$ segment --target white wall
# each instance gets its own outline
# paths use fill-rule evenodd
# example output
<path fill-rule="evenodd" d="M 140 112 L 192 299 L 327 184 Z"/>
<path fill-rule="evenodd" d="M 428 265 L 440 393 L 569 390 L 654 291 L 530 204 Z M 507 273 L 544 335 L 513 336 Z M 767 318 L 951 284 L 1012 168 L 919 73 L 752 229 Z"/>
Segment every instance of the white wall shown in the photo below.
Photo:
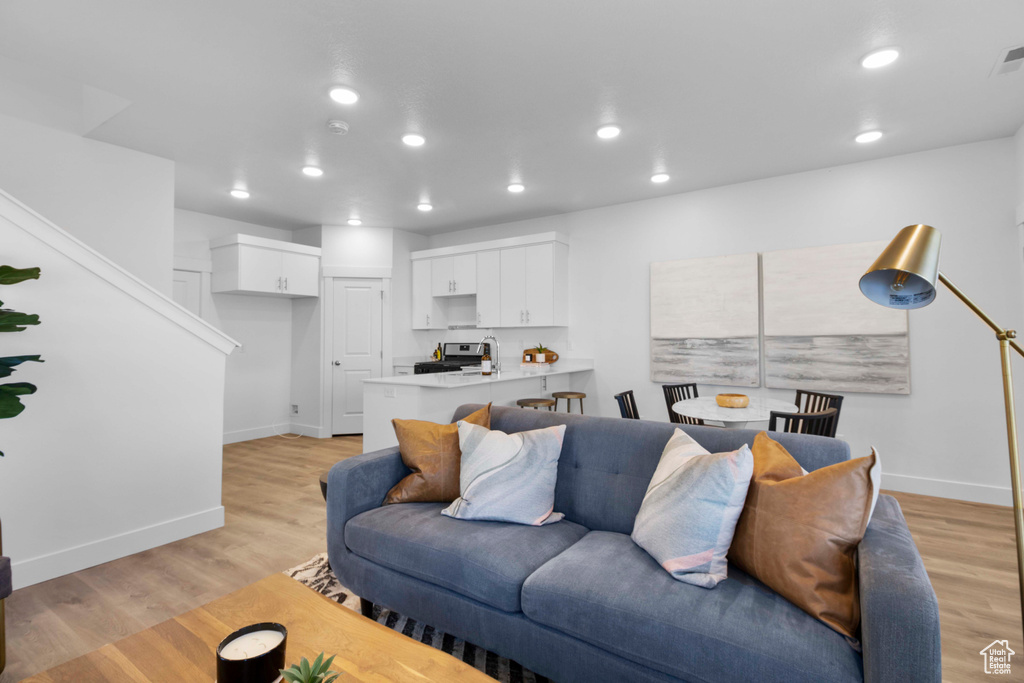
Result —
<path fill-rule="evenodd" d="M 392 297 L 393 334 L 393 354 L 395 359 L 418 358 L 426 359 L 434 347 L 429 341 L 435 337 L 425 332 L 412 330 L 412 275 L 411 252 L 428 248 L 429 240 L 426 236 L 401 230 L 394 230 L 393 242 Z"/>
<path fill-rule="evenodd" d="M 25 363 L 10 380 L 36 383 L 39 393 L 24 398 L 27 409 L 14 419 L 0 420 L 0 447 L 7 454 L 0 462 L 0 514 L 4 522 L 4 550 L 13 560 L 16 589 L 224 525 L 221 503 L 221 440 L 225 355 L 231 343 L 172 303 L 0 195 L 0 237 L 4 262 L 19 267 L 40 266 L 42 279 L 1 288 L 0 297 L 14 309 L 41 314 L 41 325 L 4 337 L 3 355 L 42 354 L 45 364 Z"/>
<path fill-rule="evenodd" d="M 570 326 L 566 343 L 574 356 L 595 358 L 596 365 L 587 412 L 617 415 L 613 393 L 634 388 L 643 417 L 666 420 L 666 409 L 660 386 L 649 380 L 649 265 L 655 261 L 889 239 L 904 225 L 924 222 L 943 231 L 943 270 L 1000 321 L 1022 327 L 1022 295 L 1014 216 L 1019 182 L 1016 178 L 1014 140 L 1009 138 L 832 168 L 546 218 L 432 236 L 433 247 L 556 230 L 570 234 Z M 839 428 L 856 455 L 866 455 L 871 444 L 880 448 L 888 488 L 987 502 L 1010 503 L 998 351 L 993 335 L 959 302 L 942 290 L 935 304 L 910 314 L 912 393 L 908 396 L 847 394 Z M 759 389 L 750 393 L 792 398 L 793 391 Z M 700 386 L 702 396 L 725 388 Z M 521 331 L 500 330 L 500 335 L 516 338 Z"/>
<path fill-rule="evenodd" d="M 4 116 L 0 118 L 0 188 L 63 228 L 105 256 L 163 293 L 171 293 L 174 190 L 174 165 L 172 161 Z"/>
<path fill-rule="evenodd" d="M 292 340 L 292 303 L 291 299 L 234 294 L 210 294 L 208 274 L 204 274 L 204 288 L 201 305 L 203 318 L 241 343 L 242 347 L 227 359 L 224 400 L 224 444 L 290 432 L 290 411 Z M 185 210 L 177 209 L 175 213 L 174 256 L 200 261 L 210 260 L 209 240 L 239 233 L 291 242 L 292 232 Z"/>

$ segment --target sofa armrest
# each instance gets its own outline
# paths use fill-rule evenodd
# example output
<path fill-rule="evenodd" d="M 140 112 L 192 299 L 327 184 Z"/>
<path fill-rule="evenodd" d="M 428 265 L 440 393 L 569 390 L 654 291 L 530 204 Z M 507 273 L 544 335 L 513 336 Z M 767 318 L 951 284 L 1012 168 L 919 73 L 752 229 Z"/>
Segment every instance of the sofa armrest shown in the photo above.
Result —
<path fill-rule="evenodd" d="M 938 603 L 923 563 L 897 501 L 890 496 L 881 495 L 866 533 L 859 547 L 859 579 L 864 675 L 865 683 L 878 683 L 894 681 L 941 681 L 941 648 Z"/>
<path fill-rule="evenodd" d="M 331 468 L 328 478 L 327 503 L 327 514 L 329 535 L 334 527 L 340 532 L 349 519 L 363 512 L 381 505 L 388 491 L 411 471 L 402 462 L 398 446 L 373 452 L 367 453 L 340 461 Z"/>

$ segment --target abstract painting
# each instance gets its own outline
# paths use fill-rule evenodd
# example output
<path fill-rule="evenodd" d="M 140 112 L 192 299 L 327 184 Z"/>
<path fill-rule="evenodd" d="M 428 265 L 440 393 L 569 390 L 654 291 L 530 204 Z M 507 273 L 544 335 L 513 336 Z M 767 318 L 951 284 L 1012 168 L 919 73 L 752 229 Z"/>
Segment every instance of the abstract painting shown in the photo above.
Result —
<path fill-rule="evenodd" d="M 758 254 L 747 254 L 651 263 L 651 379 L 655 382 L 695 382 L 715 385 L 756 387 L 760 385 Z"/>
<path fill-rule="evenodd" d="M 885 241 L 770 252 L 762 254 L 764 329 L 765 382 L 767 387 L 811 390 L 901 394 L 910 394 L 909 344 L 907 312 L 885 308 L 870 301 L 860 293 L 858 280 L 886 245 Z"/>

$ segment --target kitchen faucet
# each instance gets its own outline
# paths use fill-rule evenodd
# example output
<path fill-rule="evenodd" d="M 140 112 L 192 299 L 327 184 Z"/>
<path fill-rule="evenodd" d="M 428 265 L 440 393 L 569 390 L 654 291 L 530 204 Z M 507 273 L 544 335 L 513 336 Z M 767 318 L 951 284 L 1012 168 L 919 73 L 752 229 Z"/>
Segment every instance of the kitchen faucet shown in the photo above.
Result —
<path fill-rule="evenodd" d="M 492 366 L 494 372 L 500 372 L 501 368 L 500 355 L 500 345 L 497 339 L 492 335 L 486 335 L 480 342 L 478 346 L 478 353 L 482 353 L 484 343 L 488 340 L 493 340 L 495 348 L 495 353 L 492 358 Z"/>

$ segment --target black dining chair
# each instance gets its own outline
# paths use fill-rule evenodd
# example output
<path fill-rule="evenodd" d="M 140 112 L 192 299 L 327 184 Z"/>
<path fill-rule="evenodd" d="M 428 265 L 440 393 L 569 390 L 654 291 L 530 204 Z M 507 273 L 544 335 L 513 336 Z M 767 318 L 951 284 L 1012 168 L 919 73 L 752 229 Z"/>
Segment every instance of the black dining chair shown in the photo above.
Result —
<path fill-rule="evenodd" d="M 832 432 L 824 436 L 835 437 L 844 396 L 803 390 L 796 390 L 796 394 L 795 403 L 798 407 L 798 412 L 805 413 L 815 413 L 825 411 L 831 408 L 836 408 L 836 413 L 835 418 L 832 423 Z"/>
<path fill-rule="evenodd" d="M 677 402 L 694 398 L 698 398 L 697 383 L 687 383 L 683 384 L 663 385 L 663 390 L 666 402 L 670 420 L 673 423 L 695 425 L 705 425 L 704 420 L 700 418 L 696 418 L 680 415 L 673 410 L 673 405 Z"/>
<path fill-rule="evenodd" d="M 619 406 L 621 417 L 629 419 L 638 419 L 640 418 L 635 399 L 633 390 L 629 390 L 615 395 L 615 398 Z"/>
<path fill-rule="evenodd" d="M 838 412 L 834 407 L 823 411 L 807 413 L 799 412 L 794 413 L 771 411 L 770 416 L 768 431 L 806 434 L 830 437 L 834 437 L 836 428 L 835 423 Z"/>

